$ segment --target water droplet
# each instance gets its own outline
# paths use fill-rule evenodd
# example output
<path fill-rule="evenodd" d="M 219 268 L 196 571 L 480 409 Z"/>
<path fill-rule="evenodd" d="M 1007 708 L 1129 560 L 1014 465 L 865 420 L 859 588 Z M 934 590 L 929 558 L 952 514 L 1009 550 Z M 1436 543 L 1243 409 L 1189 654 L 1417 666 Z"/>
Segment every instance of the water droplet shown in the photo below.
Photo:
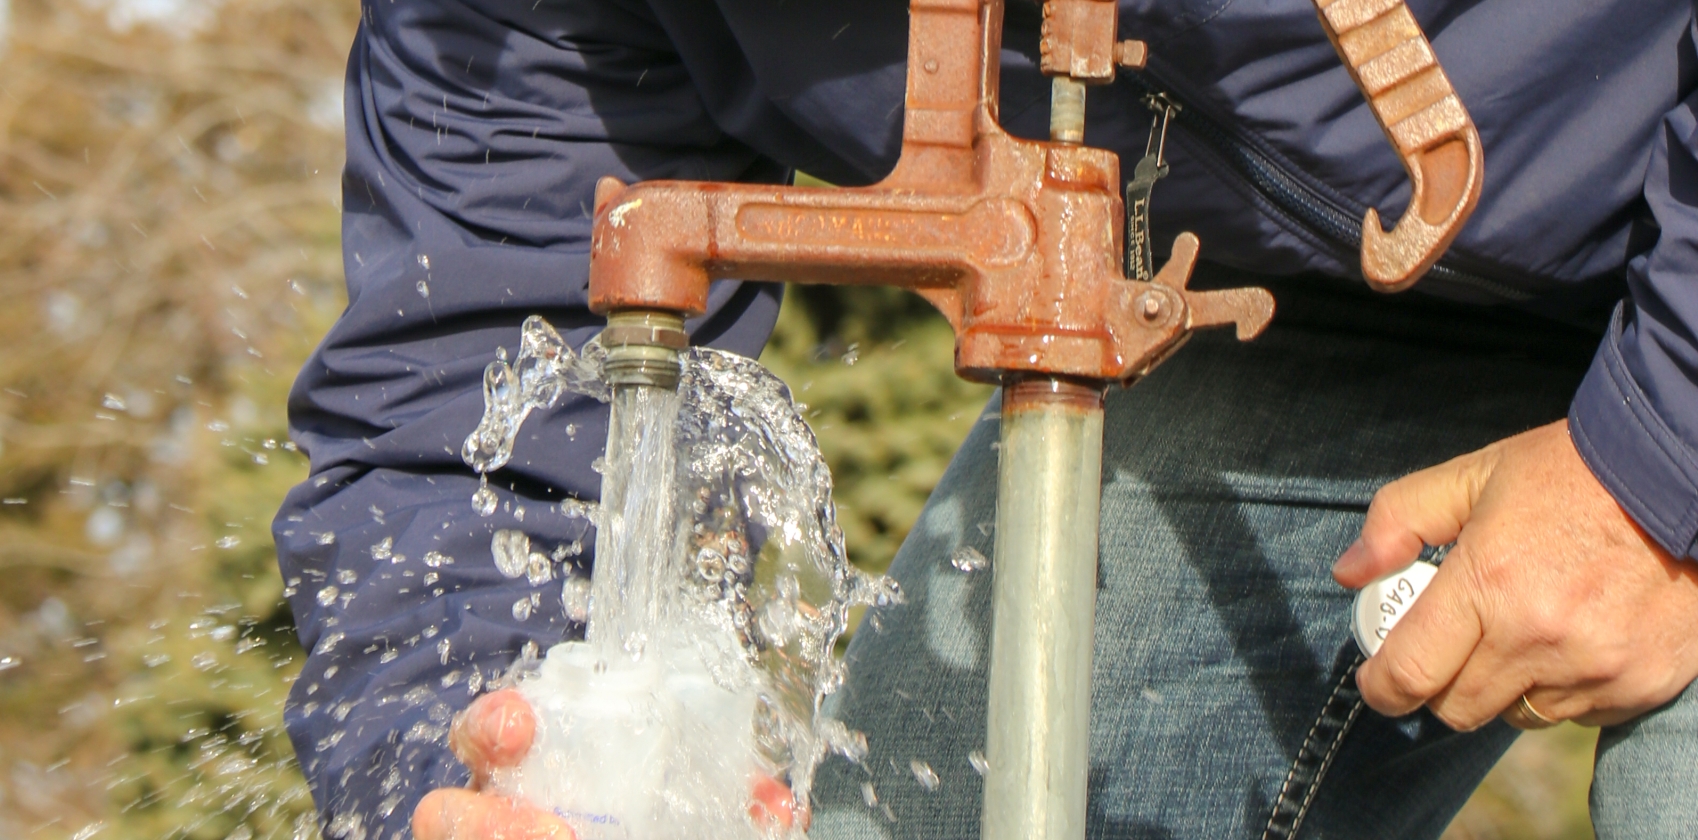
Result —
<path fill-rule="evenodd" d="M 89 541 L 99 545 L 111 545 L 117 543 L 122 536 L 125 529 L 124 516 L 114 508 L 103 506 L 91 513 L 85 524 L 85 535 Z"/>
<path fill-rule="evenodd" d="M 318 532 L 311 534 L 318 545 L 325 546 L 332 545 L 335 541 L 335 536 L 334 532 Z"/>
<path fill-rule="evenodd" d="M 417 293 L 423 298 L 428 299 L 430 296 L 430 290 L 428 284 L 425 280 L 419 280 L 416 284 Z"/>
<path fill-rule="evenodd" d="M 392 558 L 393 537 L 385 537 L 384 539 L 370 547 L 370 554 L 374 561 L 382 561 Z"/>
<path fill-rule="evenodd" d="M 926 792 L 934 792 L 940 786 L 940 779 L 938 775 L 928 763 L 918 759 L 911 759 L 910 764 L 910 769 L 915 779 Z"/>
<path fill-rule="evenodd" d="M 844 354 L 841 358 L 842 362 L 848 366 L 853 366 L 860 360 L 859 343 L 851 343 Z"/>
<path fill-rule="evenodd" d="M 231 549 L 240 545 L 241 541 L 239 537 L 232 535 L 227 535 L 218 539 L 215 543 L 216 547 L 223 549 Z"/>
<path fill-rule="evenodd" d="M 591 580 L 581 575 L 572 575 L 567 578 L 562 589 L 562 602 L 565 616 L 571 621 L 581 623 L 587 622 L 590 609 Z"/>
<path fill-rule="evenodd" d="M 423 564 L 430 568 L 437 568 L 454 562 L 453 558 L 434 550 L 426 553 L 423 558 Z"/>
<path fill-rule="evenodd" d="M 873 784 L 869 781 L 863 781 L 860 786 L 863 801 L 868 808 L 875 808 L 879 805 L 879 800 Z"/>
<path fill-rule="evenodd" d="M 340 594 L 339 589 L 334 585 L 327 585 L 320 589 L 316 597 L 317 603 L 321 606 L 328 606 L 332 605 Z"/>
<path fill-rule="evenodd" d="M 485 517 L 491 516 L 495 512 L 498 502 L 497 495 L 486 485 L 481 487 L 473 494 L 472 503 L 474 509 L 480 516 Z"/>
<path fill-rule="evenodd" d="M 952 566 L 959 571 L 966 573 L 981 571 L 989 566 L 989 561 L 981 551 L 969 546 L 964 546 L 956 549 L 951 555 L 950 561 Z"/>
<path fill-rule="evenodd" d="M 430 270 L 431 265 L 429 257 L 424 254 L 419 254 L 417 257 L 417 261 L 420 267 L 426 270 Z"/>
<path fill-rule="evenodd" d="M 526 574 L 529 563 L 530 543 L 528 536 L 519 531 L 503 529 L 496 532 L 492 538 L 491 549 L 496 567 L 506 578 L 517 578 Z"/>
<path fill-rule="evenodd" d="M 337 574 L 338 583 L 345 585 L 351 585 L 357 582 L 357 574 L 351 569 L 340 569 Z"/>
<path fill-rule="evenodd" d="M 968 756 L 968 762 L 976 773 L 982 777 L 988 772 L 989 764 L 985 754 L 982 750 L 972 750 Z"/>
<path fill-rule="evenodd" d="M 540 553 L 533 553 L 529 554 L 526 573 L 529 583 L 536 587 L 552 580 L 553 576 L 550 558 Z"/>
<path fill-rule="evenodd" d="M 515 601 L 512 606 L 512 614 L 515 619 L 519 621 L 525 621 L 529 619 L 532 611 L 532 606 L 528 597 Z"/>

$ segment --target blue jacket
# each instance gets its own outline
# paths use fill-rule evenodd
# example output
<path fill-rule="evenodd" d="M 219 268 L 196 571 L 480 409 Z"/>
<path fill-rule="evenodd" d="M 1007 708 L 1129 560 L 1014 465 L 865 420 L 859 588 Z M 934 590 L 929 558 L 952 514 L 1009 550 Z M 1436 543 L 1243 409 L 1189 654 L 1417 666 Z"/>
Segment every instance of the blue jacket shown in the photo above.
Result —
<path fill-rule="evenodd" d="M 606 409 L 583 400 L 527 424 L 510 465 L 492 478 L 503 504 L 491 518 L 477 517 L 468 500 L 478 484 L 457 453 L 481 413 L 480 374 L 499 346 L 515 354 L 521 319 L 540 312 L 580 344 L 600 327 L 585 307 L 591 196 L 597 177 L 780 181 L 797 168 L 840 183 L 871 183 L 891 168 L 900 145 L 907 0 L 386 0 L 366 2 L 347 77 L 344 245 L 349 307 L 303 370 L 290 402 L 292 433 L 312 458 L 312 478 L 290 494 L 274 526 L 281 563 L 308 660 L 288 702 L 287 723 L 332 837 L 396 837 L 425 790 L 466 780 L 442 738 L 448 719 L 532 641 L 545 646 L 578 629 L 562 616 L 557 584 L 503 579 L 488 558 L 494 529 L 523 529 L 543 553 L 587 539 L 588 522 L 561 514 L 559 499 L 595 497 Z M 1478 212 L 1419 292 L 1609 326 L 1569 417 L 1586 462 L 1645 530 L 1676 555 L 1692 557 L 1698 526 L 1698 113 L 1693 8 L 1687 0 L 1409 0 L 1485 140 L 1486 178 Z M 1136 158 L 1149 132 L 1143 92 L 1165 90 L 1187 106 L 1169 145 L 1173 174 L 1158 189 L 1155 241 L 1192 229 L 1209 259 L 1266 272 L 1354 275 L 1361 212 L 1371 205 L 1395 220 L 1408 196 L 1406 176 L 1317 23 L 1310 0 L 1121 0 L 1123 36 L 1147 39 L 1154 55 L 1147 71 L 1091 92 L 1088 142 Z M 1012 0 L 1004 55 L 1003 122 L 1019 136 L 1045 134 L 1048 85 L 1035 71 L 1037 6 Z M 690 324 L 697 341 L 756 355 L 776 318 L 778 289 L 729 281 L 715 286 L 710 314 Z"/>

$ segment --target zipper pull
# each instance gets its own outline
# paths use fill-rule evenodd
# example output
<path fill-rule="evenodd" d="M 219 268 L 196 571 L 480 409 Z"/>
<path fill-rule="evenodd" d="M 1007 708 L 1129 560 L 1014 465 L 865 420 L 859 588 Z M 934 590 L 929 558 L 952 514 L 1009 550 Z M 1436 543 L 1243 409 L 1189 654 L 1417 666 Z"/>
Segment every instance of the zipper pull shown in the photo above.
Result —
<path fill-rule="evenodd" d="M 1155 183 L 1170 172 L 1165 159 L 1165 141 L 1172 116 L 1181 109 L 1166 93 L 1152 93 L 1144 97 L 1143 103 L 1156 113 L 1143 157 L 1139 160 L 1125 189 L 1125 209 L 1127 216 L 1125 228 L 1125 275 L 1132 280 L 1151 282 L 1155 274 L 1154 259 L 1150 241 L 1150 198 Z"/>

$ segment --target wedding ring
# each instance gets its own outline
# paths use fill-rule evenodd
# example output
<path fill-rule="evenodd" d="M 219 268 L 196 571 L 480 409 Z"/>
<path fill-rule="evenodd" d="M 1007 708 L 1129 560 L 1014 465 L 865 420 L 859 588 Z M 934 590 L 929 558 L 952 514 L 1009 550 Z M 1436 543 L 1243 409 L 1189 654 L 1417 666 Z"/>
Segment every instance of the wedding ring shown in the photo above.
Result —
<path fill-rule="evenodd" d="M 1524 693 L 1518 701 L 1502 714 L 1503 719 L 1515 728 L 1523 730 L 1536 730 L 1548 728 L 1558 725 L 1561 721 L 1552 719 L 1541 713 L 1531 704 Z"/>

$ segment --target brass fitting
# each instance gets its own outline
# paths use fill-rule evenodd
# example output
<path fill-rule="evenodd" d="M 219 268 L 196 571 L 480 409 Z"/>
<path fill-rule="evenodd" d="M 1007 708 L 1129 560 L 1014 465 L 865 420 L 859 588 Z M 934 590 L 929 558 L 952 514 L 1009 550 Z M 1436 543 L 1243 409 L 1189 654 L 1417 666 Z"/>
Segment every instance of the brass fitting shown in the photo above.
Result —
<path fill-rule="evenodd" d="M 671 390 L 676 388 L 681 374 L 681 351 L 688 346 L 683 314 L 663 310 L 629 309 L 609 313 L 607 326 L 601 334 L 600 341 L 607 352 L 605 371 L 609 384 L 615 387 L 637 385 Z"/>

